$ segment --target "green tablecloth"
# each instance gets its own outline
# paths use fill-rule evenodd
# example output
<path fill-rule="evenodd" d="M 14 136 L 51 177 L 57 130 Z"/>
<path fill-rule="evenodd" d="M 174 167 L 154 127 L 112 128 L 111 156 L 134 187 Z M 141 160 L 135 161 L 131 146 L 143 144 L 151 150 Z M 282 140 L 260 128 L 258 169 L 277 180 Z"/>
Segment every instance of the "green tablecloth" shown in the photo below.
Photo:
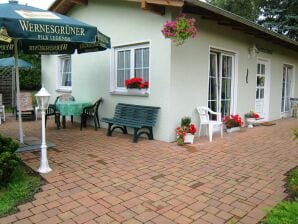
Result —
<path fill-rule="evenodd" d="M 91 105 L 93 104 L 91 102 L 79 101 L 65 101 L 59 102 L 59 100 L 56 104 L 56 107 L 62 116 L 72 116 L 70 115 L 76 116 L 80 116 L 84 107 Z"/>

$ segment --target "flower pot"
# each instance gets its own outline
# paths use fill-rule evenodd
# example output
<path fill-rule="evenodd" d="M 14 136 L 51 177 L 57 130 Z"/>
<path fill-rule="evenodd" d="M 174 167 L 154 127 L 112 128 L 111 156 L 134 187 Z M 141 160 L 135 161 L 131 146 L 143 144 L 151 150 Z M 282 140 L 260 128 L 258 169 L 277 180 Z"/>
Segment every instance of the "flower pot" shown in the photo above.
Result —
<path fill-rule="evenodd" d="M 194 139 L 194 135 L 190 133 L 186 133 L 186 135 L 184 137 L 184 143 L 187 144 L 193 144 Z"/>
<path fill-rule="evenodd" d="M 135 95 L 145 95 L 147 93 L 147 89 L 132 88 L 128 88 L 127 91 L 128 94 Z"/>
<path fill-rule="evenodd" d="M 254 123 L 255 125 L 256 119 L 254 118 L 248 118 L 246 119 L 248 126 L 246 127 L 251 128 L 253 128 Z"/>
<path fill-rule="evenodd" d="M 227 129 L 227 133 L 237 132 L 240 131 L 240 127 L 235 127 Z"/>

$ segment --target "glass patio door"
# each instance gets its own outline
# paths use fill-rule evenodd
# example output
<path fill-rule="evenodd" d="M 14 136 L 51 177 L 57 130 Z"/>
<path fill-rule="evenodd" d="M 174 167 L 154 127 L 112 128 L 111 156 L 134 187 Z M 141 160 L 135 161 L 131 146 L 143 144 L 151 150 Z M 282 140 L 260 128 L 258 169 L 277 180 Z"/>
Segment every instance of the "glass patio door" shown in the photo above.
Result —
<path fill-rule="evenodd" d="M 292 98 L 292 93 L 293 71 L 293 67 L 288 65 L 284 65 L 283 70 L 283 74 L 282 93 L 282 97 L 281 108 L 281 112 L 284 116 L 288 116 L 290 113 L 291 108 L 290 101 L 291 96 Z"/>
<path fill-rule="evenodd" d="M 259 60 L 257 64 L 256 84 L 256 93 L 255 108 L 255 112 L 259 114 L 262 118 L 266 118 L 267 112 L 267 103 L 268 97 L 266 94 L 268 84 L 266 83 L 268 80 L 268 62 L 264 60 Z"/>
<path fill-rule="evenodd" d="M 234 73 L 234 56 L 226 53 L 218 52 L 210 52 L 209 84 L 208 99 L 208 107 L 212 110 L 216 112 L 220 112 L 223 116 L 230 115 L 232 110 L 232 84 Z"/>

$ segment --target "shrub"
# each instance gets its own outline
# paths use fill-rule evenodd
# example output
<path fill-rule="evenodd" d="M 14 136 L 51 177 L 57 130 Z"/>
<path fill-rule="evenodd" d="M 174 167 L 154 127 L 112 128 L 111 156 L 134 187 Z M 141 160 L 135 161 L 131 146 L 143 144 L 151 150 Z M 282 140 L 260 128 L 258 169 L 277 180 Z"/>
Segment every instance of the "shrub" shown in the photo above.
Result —
<path fill-rule="evenodd" d="M 294 129 L 294 139 L 298 140 L 298 128 L 296 129 Z"/>
<path fill-rule="evenodd" d="M 298 197 L 298 168 L 296 168 L 291 171 L 290 171 L 288 175 L 287 182 L 288 187 L 289 195 L 294 198 L 297 197 Z"/>
<path fill-rule="evenodd" d="M 5 186 L 7 185 L 13 176 L 15 171 L 18 167 L 20 163 L 20 159 L 18 157 L 15 153 L 18 147 L 18 143 L 10 138 L 5 137 L 0 135 L 0 185 Z"/>
<path fill-rule="evenodd" d="M 266 217 L 261 223 L 264 224 L 297 224 L 298 222 L 298 201 L 293 201 L 295 202 L 282 202 L 280 203 L 269 212 Z"/>
<path fill-rule="evenodd" d="M 181 120 L 181 127 L 185 127 L 183 126 L 189 127 L 191 122 L 191 118 L 189 117 L 183 117 Z"/>

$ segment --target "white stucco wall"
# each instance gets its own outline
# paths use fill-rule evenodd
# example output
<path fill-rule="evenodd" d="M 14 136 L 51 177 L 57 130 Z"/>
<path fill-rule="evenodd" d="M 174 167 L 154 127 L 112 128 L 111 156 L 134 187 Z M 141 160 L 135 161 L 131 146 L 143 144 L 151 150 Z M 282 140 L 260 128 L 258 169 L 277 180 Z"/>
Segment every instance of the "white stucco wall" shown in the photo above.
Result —
<path fill-rule="evenodd" d="M 110 60 L 112 56 L 112 50 L 107 50 L 103 52 L 98 52 L 72 56 L 72 94 L 76 99 L 94 101 L 102 96 L 104 100 L 103 110 L 101 112 L 101 117 L 112 117 L 114 112 L 115 105 L 119 102 L 144 105 L 159 106 L 161 107 L 157 124 L 154 128 L 155 139 L 169 141 L 169 127 L 168 120 L 169 106 L 170 54 L 170 42 L 166 41 L 161 34 L 162 24 L 167 20 L 167 16 L 160 16 L 147 11 L 141 10 L 140 3 L 111 0 L 90 0 L 87 7 L 75 7 L 68 15 L 92 25 L 98 26 L 99 30 L 111 38 L 112 46 L 115 46 L 146 41 L 150 41 L 150 95 L 147 97 L 134 96 L 114 95 L 110 93 Z M 42 69 L 43 81 L 51 94 L 53 94 L 52 101 L 62 92 L 56 92 L 57 73 L 58 69 L 57 56 L 44 56 L 42 62 Z"/>
<path fill-rule="evenodd" d="M 110 65 L 112 50 L 72 56 L 72 81 L 73 85 L 72 94 L 79 100 L 85 100 L 94 101 L 100 97 L 104 98 L 104 105 L 100 116 L 109 117 L 113 116 L 115 105 L 119 102 L 146 105 L 160 106 L 161 108 L 157 125 L 154 129 L 155 138 L 164 141 L 175 141 L 175 129 L 180 123 L 181 116 L 191 116 L 194 123 L 198 126 L 198 118 L 195 108 L 199 106 L 207 106 L 208 85 L 209 51 L 211 47 L 229 51 L 235 53 L 237 82 L 236 91 L 237 99 L 234 113 L 238 113 L 242 116 L 249 111 L 255 108 L 256 77 L 257 57 L 269 59 L 271 67 L 269 113 L 269 120 L 279 119 L 281 115 L 280 111 L 282 84 L 282 72 L 283 64 L 293 64 L 296 79 L 294 96 L 298 98 L 298 61 L 294 51 L 287 50 L 249 35 L 244 34 L 240 31 L 236 31 L 227 26 L 221 26 L 213 21 L 197 19 L 199 34 L 197 39 L 187 41 L 184 45 L 177 47 L 163 37 L 160 31 L 164 23 L 178 13 L 168 9 L 164 17 L 146 10 L 140 10 L 140 3 L 112 0 L 91 0 L 87 7 L 74 7 L 68 15 L 98 27 L 100 31 L 111 37 L 112 45 L 115 46 L 146 41 L 150 41 L 150 97 L 115 95 L 110 93 Z M 43 56 L 42 67 L 43 82 L 51 94 L 53 94 L 52 101 L 62 92 L 56 92 L 57 74 L 57 56 Z M 261 52 L 250 59 L 248 50 L 252 44 L 256 44 L 272 51 L 272 54 Z M 248 68 L 248 83 L 246 83 L 246 72 Z"/>
<path fill-rule="evenodd" d="M 264 58 L 269 60 L 270 70 L 270 80 L 269 120 L 280 119 L 281 113 L 282 72 L 284 64 L 290 64 L 294 66 L 296 83 L 294 96 L 298 97 L 298 91 L 297 87 L 298 79 L 297 69 L 298 63 L 297 56 L 294 51 L 287 50 L 249 35 L 245 35 L 240 31 L 235 31 L 230 27 L 217 25 L 217 22 L 197 18 L 197 23 L 199 34 L 197 39 L 188 41 L 183 46 L 178 46 L 172 45 L 171 58 L 171 107 L 171 129 L 174 130 L 177 125 L 179 125 L 181 117 L 186 116 L 191 116 L 193 122 L 197 125 L 199 124 L 197 113 L 195 109 L 198 106 L 208 106 L 208 83 L 209 51 L 211 47 L 235 53 L 236 68 L 236 82 L 239 84 L 235 86 L 237 95 L 235 109 L 233 113 L 238 113 L 243 117 L 244 114 L 255 109 L 256 80 L 257 58 Z M 261 47 L 272 51 L 272 54 L 260 52 L 254 57 L 249 57 L 248 49 L 252 44 L 256 44 Z M 246 83 L 246 74 L 248 68 L 248 83 Z M 171 140 L 175 140 L 175 134 L 173 131 Z"/>

